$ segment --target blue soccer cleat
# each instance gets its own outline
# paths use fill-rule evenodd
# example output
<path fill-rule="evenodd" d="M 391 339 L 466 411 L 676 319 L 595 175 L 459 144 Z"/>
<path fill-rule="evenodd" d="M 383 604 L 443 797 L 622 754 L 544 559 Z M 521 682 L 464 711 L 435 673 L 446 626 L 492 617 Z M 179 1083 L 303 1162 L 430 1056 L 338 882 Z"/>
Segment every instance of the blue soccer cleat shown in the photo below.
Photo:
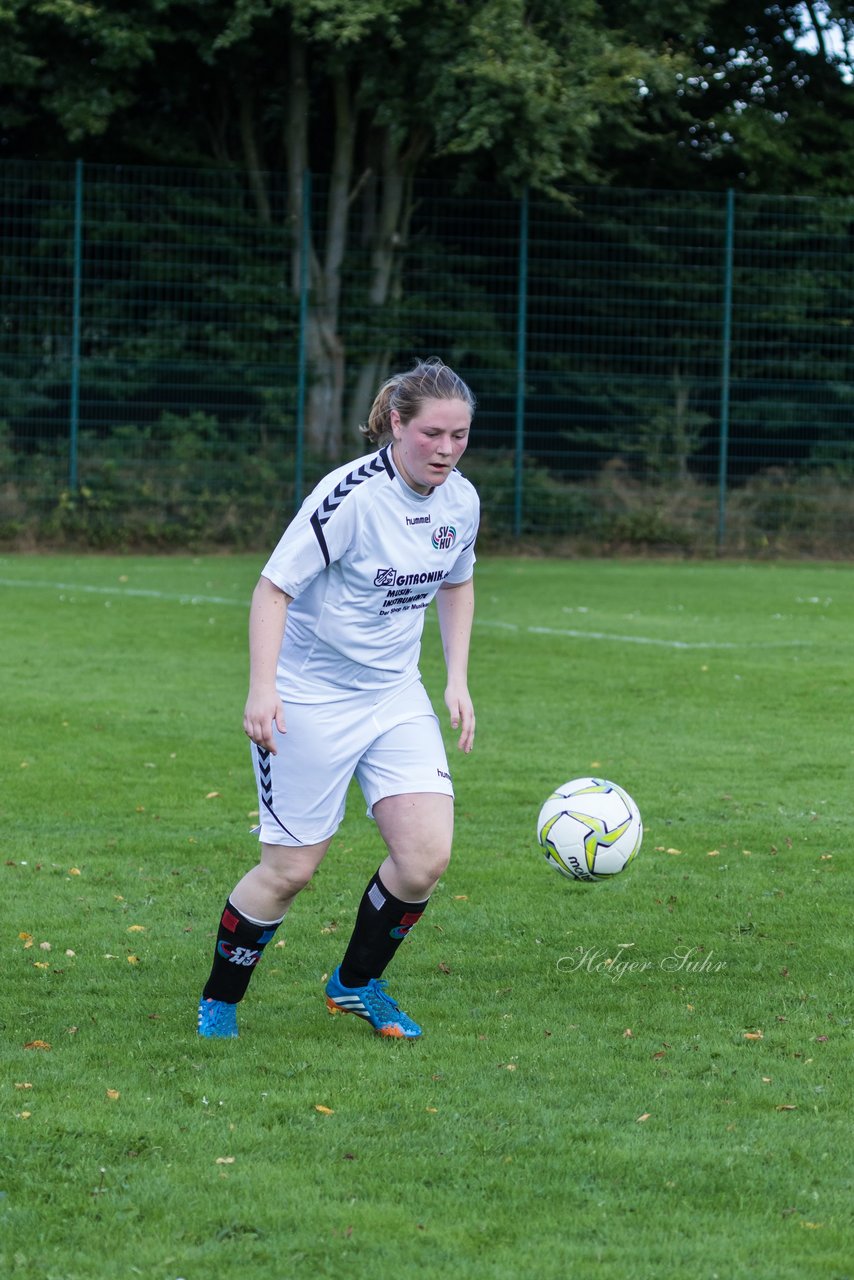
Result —
<path fill-rule="evenodd" d="M 338 967 L 329 979 L 325 990 L 327 1007 L 331 1013 L 353 1013 L 369 1022 L 376 1033 L 382 1037 L 415 1039 L 422 1035 L 422 1029 L 402 1011 L 385 990 L 386 984 L 385 980 L 373 979 L 365 986 L 356 988 L 345 988 L 340 981 Z"/>
<path fill-rule="evenodd" d="M 238 1032 L 236 1012 L 236 1004 L 203 998 L 200 1001 L 198 1011 L 198 1034 L 205 1038 L 234 1038 L 238 1036 Z"/>

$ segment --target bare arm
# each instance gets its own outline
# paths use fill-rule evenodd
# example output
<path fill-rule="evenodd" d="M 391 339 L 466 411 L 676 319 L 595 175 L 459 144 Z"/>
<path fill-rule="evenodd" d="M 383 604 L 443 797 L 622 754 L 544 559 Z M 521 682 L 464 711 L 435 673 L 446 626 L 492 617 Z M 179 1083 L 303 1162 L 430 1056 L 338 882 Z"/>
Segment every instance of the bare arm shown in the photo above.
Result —
<path fill-rule="evenodd" d="M 442 585 L 437 594 L 436 600 L 447 673 L 447 684 L 445 692 L 445 702 L 450 713 L 452 729 L 462 729 L 457 747 L 467 753 L 472 750 L 475 728 L 475 715 L 467 683 L 468 659 L 474 612 L 474 596 L 473 579 L 463 583 Z"/>
<path fill-rule="evenodd" d="M 250 682 L 243 722 L 244 731 L 256 744 L 276 754 L 273 729 L 274 723 L 281 734 L 285 732 L 284 710 L 276 688 L 276 668 L 287 616 L 287 608 L 292 598 L 268 579 L 262 576 L 255 587 L 250 608 L 249 628 Z"/>

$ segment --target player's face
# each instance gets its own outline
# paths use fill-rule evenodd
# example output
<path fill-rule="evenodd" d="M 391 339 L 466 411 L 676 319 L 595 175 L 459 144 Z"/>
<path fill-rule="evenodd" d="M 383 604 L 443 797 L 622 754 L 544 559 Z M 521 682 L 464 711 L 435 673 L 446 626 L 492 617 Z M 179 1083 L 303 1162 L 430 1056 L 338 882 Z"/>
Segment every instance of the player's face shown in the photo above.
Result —
<path fill-rule="evenodd" d="M 393 435 L 393 458 L 405 481 L 418 493 L 426 494 L 444 482 L 459 460 L 467 446 L 472 416 L 467 405 L 461 400 L 428 399 L 423 404 L 418 414 L 404 425 L 397 410 L 392 410 L 390 416 Z"/>

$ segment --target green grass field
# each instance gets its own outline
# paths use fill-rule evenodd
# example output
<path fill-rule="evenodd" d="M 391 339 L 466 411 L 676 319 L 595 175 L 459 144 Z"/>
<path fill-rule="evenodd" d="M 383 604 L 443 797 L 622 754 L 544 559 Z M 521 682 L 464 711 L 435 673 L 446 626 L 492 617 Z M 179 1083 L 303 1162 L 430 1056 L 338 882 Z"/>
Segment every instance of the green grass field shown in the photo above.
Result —
<path fill-rule="evenodd" d="M 0 559 L 2 651 L 2 1167 L 0 1225 L 1 1274 L 43 1280 L 426 1277 L 639 1280 L 849 1280 L 854 1275 L 851 1098 L 852 588 L 850 567 L 483 559 L 477 569 L 478 612 L 470 680 L 480 720 L 474 754 L 452 758 L 458 815 L 454 862 L 389 973 L 393 993 L 427 1031 L 420 1043 L 380 1041 L 359 1020 L 328 1017 L 321 986 L 345 945 L 363 887 L 382 854 L 357 791 L 326 862 L 266 955 L 242 1008 L 239 1041 L 199 1042 L 194 1015 L 225 893 L 254 859 L 254 788 L 242 720 L 248 599 L 263 558 L 7 557 Z M 645 845 L 633 866 L 611 884 L 574 885 L 548 868 L 534 840 L 538 807 L 555 785 L 591 771 L 613 778 L 634 794 L 646 821 Z M 437 625 L 428 616 L 422 666 L 437 709 L 443 710 Z"/>

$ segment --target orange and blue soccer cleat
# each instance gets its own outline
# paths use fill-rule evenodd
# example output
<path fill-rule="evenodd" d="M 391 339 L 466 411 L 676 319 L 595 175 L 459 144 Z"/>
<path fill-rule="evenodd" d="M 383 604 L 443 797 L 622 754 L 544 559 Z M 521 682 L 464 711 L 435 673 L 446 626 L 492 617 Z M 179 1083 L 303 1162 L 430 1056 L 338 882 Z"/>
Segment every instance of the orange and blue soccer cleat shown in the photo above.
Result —
<path fill-rule="evenodd" d="M 415 1039 L 422 1035 L 422 1029 L 404 1013 L 386 991 L 386 981 L 372 978 L 366 986 L 355 988 L 349 988 L 342 986 L 337 968 L 330 978 L 325 989 L 327 1007 L 331 1013 L 353 1013 L 369 1022 L 376 1033 L 382 1037 Z"/>

